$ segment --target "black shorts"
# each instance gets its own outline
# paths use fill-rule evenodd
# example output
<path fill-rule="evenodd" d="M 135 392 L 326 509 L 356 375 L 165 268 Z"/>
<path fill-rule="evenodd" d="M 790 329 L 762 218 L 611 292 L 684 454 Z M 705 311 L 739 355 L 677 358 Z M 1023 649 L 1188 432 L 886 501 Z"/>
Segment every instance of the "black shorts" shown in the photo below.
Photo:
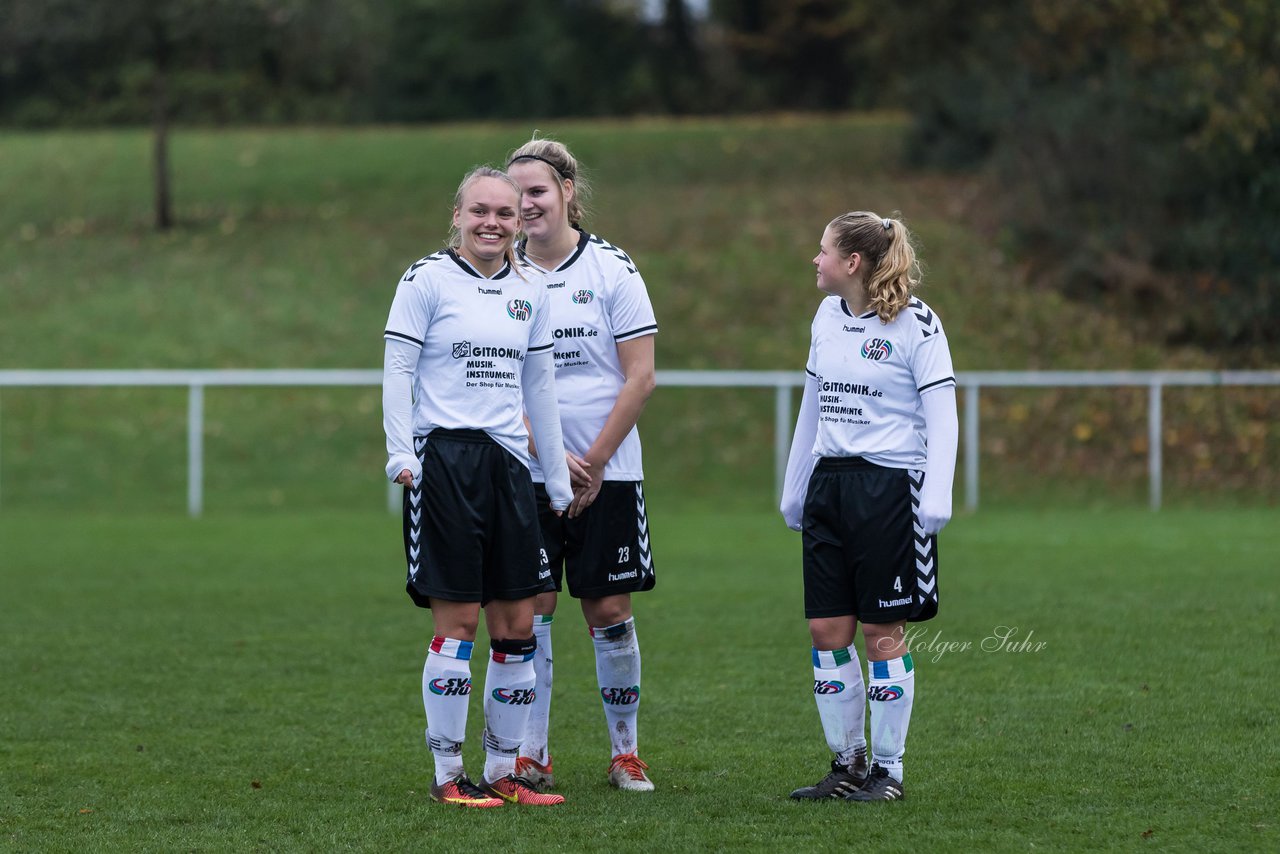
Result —
<path fill-rule="evenodd" d="M 595 501 L 578 518 L 570 519 L 567 513 L 557 517 L 549 506 L 549 498 L 544 484 L 535 484 L 542 538 L 551 578 L 546 590 L 561 591 L 563 578 L 566 574 L 571 597 L 594 599 L 612 595 L 652 590 L 656 582 L 642 482 L 606 481 Z"/>
<path fill-rule="evenodd" d="M 425 438 L 415 436 L 415 448 L 424 472 L 418 488 L 404 490 L 403 525 L 408 572 L 405 588 L 416 605 L 430 608 L 430 597 L 453 601 L 488 603 L 491 599 L 518 600 L 533 596 L 543 589 L 540 544 L 532 481 L 527 467 L 483 431 L 436 429 Z"/>
<path fill-rule="evenodd" d="M 858 457 L 820 459 L 809 481 L 803 516 L 803 565 L 805 612 L 807 618 L 853 615 L 861 622 L 877 624 L 902 620 L 925 621 L 936 615 L 938 607 L 936 536 L 926 536 L 918 524 L 919 494 L 924 478 L 923 472 L 877 466 Z"/>

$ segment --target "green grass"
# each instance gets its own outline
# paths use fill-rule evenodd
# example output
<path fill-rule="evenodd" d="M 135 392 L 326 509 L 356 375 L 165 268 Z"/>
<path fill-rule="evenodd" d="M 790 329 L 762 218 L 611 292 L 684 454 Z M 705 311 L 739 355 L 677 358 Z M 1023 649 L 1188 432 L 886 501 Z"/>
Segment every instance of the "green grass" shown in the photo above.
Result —
<path fill-rule="evenodd" d="M 457 180 L 473 164 L 497 160 L 529 137 L 535 125 L 514 123 L 413 128 L 178 130 L 171 141 L 178 229 L 163 235 L 149 230 L 148 135 L 142 131 L 0 133 L 0 368 L 361 368 L 381 365 L 382 331 L 394 286 L 405 265 L 441 244 Z M 647 279 L 660 323 L 659 368 L 802 369 L 816 299 L 810 262 L 825 222 L 851 207 L 902 212 L 916 234 L 928 269 L 923 295 L 944 320 L 958 370 L 1219 367 L 1207 353 L 1165 349 L 1134 335 L 1128 324 L 1039 287 L 1000 249 L 1000 235 L 985 233 L 984 188 L 976 179 L 906 171 L 898 161 L 905 119 L 891 114 L 539 123 L 537 127 L 568 142 L 589 167 L 597 192 L 588 226 L 629 250 Z M 5 508 L 173 510 L 184 508 L 184 401 L 181 393 L 162 390 L 7 389 L 0 391 L 0 494 Z M 376 390 L 210 390 L 207 503 L 212 510 L 303 510 L 381 506 L 382 439 Z M 1041 390 L 983 394 L 983 501 L 988 504 L 1143 503 L 1146 430 L 1142 395 L 1131 391 Z M 691 502 L 759 509 L 771 505 L 772 392 L 664 390 L 656 394 L 641 423 L 649 481 Z M 1280 495 L 1280 395 L 1273 390 L 1167 390 L 1165 497 L 1172 504 L 1271 503 Z"/>
<path fill-rule="evenodd" d="M 799 541 L 771 514 L 656 513 L 653 522 L 660 586 L 636 602 L 645 673 L 640 742 L 659 789 L 650 797 L 623 796 L 603 782 L 608 750 L 588 643 L 570 606 L 557 621 L 552 747 L 567 806 L 550 812 L 510 809 L 479 815 L 438 807 L 425 799 L 431 762 L 423 741 L 419 673 L 431 622 L 402 592 L 397 520 L 380 514 L 216 514 L 198 523 L 164 515 L 6 514 L 0 517 L 0 581 L 4 594 L 0 665 L 6 701 L 0 706 L 0 847 L 18 851 L 420 850 L 465 844 L 468 850 L 988 850 L 1275 850 L 1280 843 L 1273 807 L 1280 793 L 1274 739 L 1280 695 L 1272 672 L 1277 649 L 1273 514 L 1255 512 L 985 512 L 956 520 L 942 536 L 942 612 L 915 639 L 918 693 L 907 753 L 908 800 L 896 805 L 796 804 L 785 795 L 823 772 L 828 758 L 813 702 L 798 571 Z M 1002 625 L 1041 649 L 983 650 Z M 479 767 L 479 703 L 475 700 L 466 752 L 469 768 Z"/>

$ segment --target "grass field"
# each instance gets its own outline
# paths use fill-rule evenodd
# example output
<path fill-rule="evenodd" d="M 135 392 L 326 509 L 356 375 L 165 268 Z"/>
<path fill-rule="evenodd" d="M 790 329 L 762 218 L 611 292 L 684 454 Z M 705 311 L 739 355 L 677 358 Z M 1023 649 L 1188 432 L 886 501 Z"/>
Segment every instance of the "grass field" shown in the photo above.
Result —
<path fill-rule="evenodd" d="M 908 801 L 889 805 L 796 804 L 785 795 L 823 772 L 828 759 L 811 694 L 807 635 L 801 615 L 797 540 L 772 513 L 670 513 L 653 501 L 659 587 L 637 599 L 638 629 L 645 658 L 640 742 L 659 789 L 650 797 L 614 793 L 604 782 L 607 748 L 586 635 L 569 608 L 557 620 L 552 747 L 567 806 L 550 812 L 512 808 L 476 815 L 432 805 L 425 796 L 431 764 L 422 736 L 420 673 L 430 619 L 402 594 L 397 520 L 388 515 L 337 513 L 214 514 L 195 523 L 170 514 L 0 513 L 0 685 L 0 848 L 17 851 L 448 850 L 885 851 L 1276 850 L 1280 843 L 1274 808 L 1280 793 L 1274 737 L 1278 712 L 1274 512 L 985 511 L 955 520 L 942 537 L 942 613 L 914 640 L 918 693 L 907 753 Z M 468 767 L 478 768 L 479 702 L 473 701 Z M 1017 630 L 1004 650 L 990 649 L 1002 625 Z"/>

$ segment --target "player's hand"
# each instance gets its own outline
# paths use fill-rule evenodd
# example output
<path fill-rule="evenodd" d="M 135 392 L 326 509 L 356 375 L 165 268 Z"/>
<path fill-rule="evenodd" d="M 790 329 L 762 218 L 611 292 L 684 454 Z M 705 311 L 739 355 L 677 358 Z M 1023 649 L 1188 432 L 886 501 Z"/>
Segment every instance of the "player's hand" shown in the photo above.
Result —
<path fill-rule="evenodd" d="M 940 499 L 927 495 L 922 495 L 919 513 L 919 522 L 926 535 L 935 535 L 942 530 L 951 518 L 951 504 L 949 500 Z"/>
<path fill-rule="evenodd" d="M 399 473 L 394 482 L 410 488 L 412 488 L 414 479 L 411 470 L 405 469 Z"/>
<path fill-rule="evenodd" d="M 598 476 L 589 480 L 586 486 L 574 487 L 574 496 L 568 510 L 570 520 L 579 516 L 596 500 L 603 485 L 603 478 Z"/>
<path fill-rule="evenodd" d="M 802 531 L 803 507 L 802 503 L 793 504 L 786 502 L 780 508 L 784 521 L 788 528 L 794 531 Z"/>
<path fill-rule="evenodd" d="M 566 461 L 570 477 L 571 486 L 576 489 L 588 486 L 591 481 L 591 465 L 583 459 L 569 452 L 566 452 Z"/>

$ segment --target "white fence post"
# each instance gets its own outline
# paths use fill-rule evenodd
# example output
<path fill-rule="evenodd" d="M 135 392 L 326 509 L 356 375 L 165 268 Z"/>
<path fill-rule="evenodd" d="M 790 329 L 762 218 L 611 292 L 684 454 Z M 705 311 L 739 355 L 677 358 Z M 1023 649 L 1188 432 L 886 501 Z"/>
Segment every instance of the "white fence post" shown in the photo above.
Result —
<path fill-rule="evenodd" d="M 1153 511 L 1160 510 L 1162 501 L 1162 385 L 1157 379 L 1149 385 L 1148 405 L 1148 438 L 1149 492 L 1150 506 Z"/>
<path fill-rule="evenodd" d="M 779 381 L 775 389 L 775 435 L 774 450 L 775 502 L 780 504 L 784 485 L 787 461 L 791 437 L 792 422 L 791 401 L 791 387 Z"/>
<path fill-rule="evenodd" d="M 966 507 L 969 512 L 976 511 L 979 500 L 979 383 L 972 382 L 965 385 L 965 449 L 964 454 Z"/>
<path fill-rule="evenodd" d="M 193 381 L 189 386 L 188 416 L 188 512 L 190 517 L 197 518 L 202 514 L 203 498 L 203 454 L 204 386 Z"/>

